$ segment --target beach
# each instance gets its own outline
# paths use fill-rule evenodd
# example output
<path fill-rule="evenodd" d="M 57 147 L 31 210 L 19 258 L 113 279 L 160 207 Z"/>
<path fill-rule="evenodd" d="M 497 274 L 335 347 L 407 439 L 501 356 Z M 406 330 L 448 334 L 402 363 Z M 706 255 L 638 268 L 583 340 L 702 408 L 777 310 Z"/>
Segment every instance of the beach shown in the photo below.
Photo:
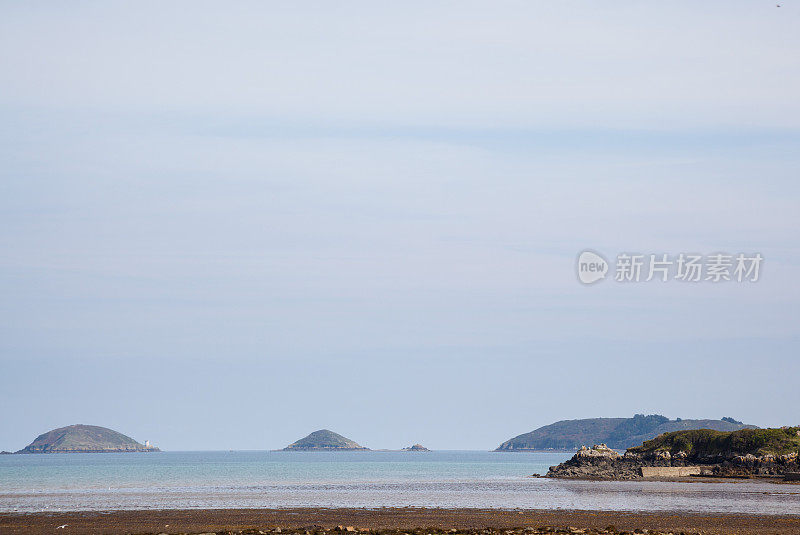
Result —
<path fill-rule="evenodd" d="M 403 508 L 353 509 L 335 508 L 293 508 L 289 509 L 251 509 L 145 510 L 104 512 L 0 513 L 0 532 L 7 534 L 36 534 L 43 533 L 84 534 L 245 532 L 249 533 L 272 532 L 310 534 L 338 531 L 336 526 L 352 527 L 354 531 L 391 535 L 395 533 L 444 533 L 455 528 L 456 533 L 514 535 L 560 532 L 613 533 L 644 531 L 659 533 L 700 533 L 726 535 L 772 534 L 779 535 L 800 534 L 800 516 L 788 516 L 724 514 L 692 514 L 676 512 L 643 513 L 596 511 L 514 510 Z"/>

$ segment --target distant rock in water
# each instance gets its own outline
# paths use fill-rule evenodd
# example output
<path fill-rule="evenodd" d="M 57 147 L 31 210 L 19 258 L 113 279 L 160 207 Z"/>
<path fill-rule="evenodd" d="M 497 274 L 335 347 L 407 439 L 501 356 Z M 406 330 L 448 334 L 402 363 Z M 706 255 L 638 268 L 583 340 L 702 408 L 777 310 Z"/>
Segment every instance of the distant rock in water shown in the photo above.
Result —
<path fill-rule="evenodd" d="M 313 432 L 307 436 L 287 446 L 283 451 L 327 451 L 368 450 L 368 449 L 345 437 L 329 430 L 324 429 Z"/>
<path fill-rule="evenodd" d="M 409 451 L 426 452 L 430 451 L 429 449 L 420 444 L 414 444 L 413 446 L 407 447 L 402 449 L 402 451 Z"/>
<path fill-rule="evenodd" d="M 709 419 L 697 420 L 682 419 L 670 420 L 666 416 L 637 414 L 632 418 L 598 418 L 560 421 L 510 439 L 499 446 L 495 451 L 524 451 L 554 449 L 565 450 L 573 450 L 583 445 L 605 443 L 611 448 L 624 449 L 639 445 L 666 432 L 700 429 L 709 429 L 725 432 L 737 431 L 743 429 L 756 429 L 756 426 L 743 424 L 729 417 L 718 420 Z"/>
<path fill-rule="evenodd" d="M 148 444 L 144 445 L 125 435 L 107 428 L 89 425 L 77 424 L 52 430 L 39 436 L 29 445 L 16 453 L 28 454 L 43 453 L 87 453 L 110 452 L 147 452 L 160 451 L 159 449 Z"/>

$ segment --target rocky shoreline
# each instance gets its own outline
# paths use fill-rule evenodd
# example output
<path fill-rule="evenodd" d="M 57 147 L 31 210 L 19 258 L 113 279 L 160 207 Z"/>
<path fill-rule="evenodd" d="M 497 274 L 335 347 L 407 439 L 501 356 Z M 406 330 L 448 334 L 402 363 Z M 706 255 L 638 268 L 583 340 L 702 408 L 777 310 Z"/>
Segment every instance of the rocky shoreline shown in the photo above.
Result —
<path fill-rule="evenodd" d="M 771 477 L 782 476 L 800 471 L 797 451 L 781 455 L 740 455 L 730 452 L 704 456 L 692 456 L 682 451 L 674 453 L 664 450 L 637 452 L 635 447 L 622 454 L 601 444 L 591 448 L 583 447 L 570 459 L 556 466 L 551 467 L 546 476 L 552 478 L 628 480 L 642 479 L 646 477 L 674 477 L 697 476 L 729 478 Z"/>

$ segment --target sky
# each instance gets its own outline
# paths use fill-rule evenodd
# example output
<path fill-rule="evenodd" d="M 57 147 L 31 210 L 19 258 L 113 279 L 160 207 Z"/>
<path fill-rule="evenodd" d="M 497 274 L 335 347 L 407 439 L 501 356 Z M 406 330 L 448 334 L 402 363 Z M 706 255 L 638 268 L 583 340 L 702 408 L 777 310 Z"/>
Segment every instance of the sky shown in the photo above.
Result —
<path fill-rule="evenodd" d="M 169 450 L 278 449 L 317 429 L 328 427 L 370 448 L 398 448 L 419 442 L 433 449 L 492 449 L 508 438 L 559 420 L 658 413 L 674 418 L 734 418 L 761 426 L 799 425 L 800 213 L 800 4 L 727 0 L 702 2 L 620 1 L 599 6 L 594 2 L 0 2 L 0 450 L 19 450 L 48 429 L 76 423 L 106 426 Z M 602 282 L 586 287 L 576 279 L 576 256 L 588 248 L 613 261 L 618 254 L 759 253 L 765 257 L 757 283 Z"/>

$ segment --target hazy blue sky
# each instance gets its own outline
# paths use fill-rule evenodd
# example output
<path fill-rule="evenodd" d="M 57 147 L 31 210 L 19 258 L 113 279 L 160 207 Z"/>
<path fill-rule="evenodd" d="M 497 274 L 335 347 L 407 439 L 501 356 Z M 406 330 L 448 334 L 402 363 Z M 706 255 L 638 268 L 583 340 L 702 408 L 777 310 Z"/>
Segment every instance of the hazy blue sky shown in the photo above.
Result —
<path fill-rule="evenodd" d="M 796 2 L 728 1 L 714 2 L 399 2 L 184 2 L 0 2 L 0 449 L 17 450 L 50 428 L 76 423 L 101 424 L 169 449 L 279 448 L 316 429 L 329 427 L 371 448 L 397 448 L 419 441 L 432 448 L 491 449 L 508 438 L 560 419 L 659 412 L 671 417 L 733 417 L 763 426 L 800 423 L 800 339 L 800 8 Z M 575 279 L 574 258 L 585 247 L 605 253 L 760 252 L 766 260 L 756 284 L 601 284 L 584 288 Z"/>

